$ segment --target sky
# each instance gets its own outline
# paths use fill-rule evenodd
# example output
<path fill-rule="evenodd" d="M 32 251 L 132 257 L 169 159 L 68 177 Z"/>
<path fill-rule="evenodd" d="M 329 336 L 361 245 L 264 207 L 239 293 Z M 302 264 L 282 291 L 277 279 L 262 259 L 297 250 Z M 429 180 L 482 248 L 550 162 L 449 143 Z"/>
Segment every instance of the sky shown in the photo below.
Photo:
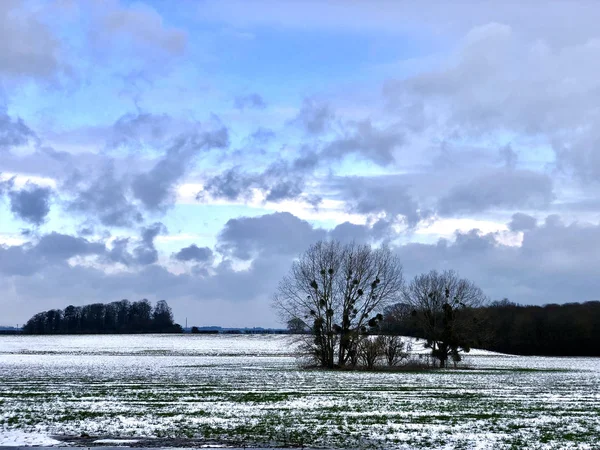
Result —
<path fill-rule="evenodd" d="M 433 269 L 453 269 L 482 288 L 489 297 L 527 304 L 579 302 L 600 299 L 600 18 L 600 4 L 593 1 L 536 2 L 254 1 L 2 0 L 0 8 L 0 325 L 21 325 L 35 313 L 54 308 L 127 299 L 167 300 L 180 324 L 280 327 L 271 298 L 294 260 L 314 242 L 327 239 L 389 246 L 401 259 L 406 279 Z"/>

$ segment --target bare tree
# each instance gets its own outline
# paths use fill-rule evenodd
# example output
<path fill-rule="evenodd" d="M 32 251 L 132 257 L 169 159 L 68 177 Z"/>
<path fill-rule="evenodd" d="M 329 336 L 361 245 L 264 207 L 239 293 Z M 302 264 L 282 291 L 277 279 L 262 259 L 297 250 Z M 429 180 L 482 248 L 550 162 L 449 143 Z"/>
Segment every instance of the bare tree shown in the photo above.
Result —
<path fill-rule="evenodd" d="M 411 350 L 411 346 L 405 343 L 400 336 L 392 335 L 381 335 L 377 338 L 380 340 L 380 344 L 387 363 L 391 367 L 395 366 L 404 359 L 408 358 L 409 353 Z"/>
<path fill-rule="evenodd" d="M 367 332 L 368 327 L 375 327 L 382 319 L 381 310 L 400 296 L 403 285 L 402 265 L 387 247 L 372 249 L 369 245 L 344 244 L 334 241 L 320 241 L 312 246 L 294 262 L 289 274 L 283 278 L 274 297 L 274 307 L 279 311 L 282 321 L 287 322 L 293 319 L 301 319 L 310 325 L 312 333 L 304 346 L 320 366 L 332 368 L 336 365 L 343 366 L 355 358 L 360 335 Z"/>
<path fill-rule="evenodd" d="M 366 336 L 358 342 L 358 352 L 359 358 L 365 368 L 372 370 L 377 362 L 383 354 L 383 342 L 380 337 L 374 338 L 370 336 Z"/>
<path fill-rule="evenodd" d="M 432 271 L 428 273 L 416 276 L 404 291 L 404 301 L 412 306 L 414 314 L 421 325 L 427 344 L 432 350 L 432 356 L 439 361 L 440 368 L 446 367 L 447 362 L 450 357 L 455 363 L 461 360 L 460 351 L 468 352 L 473 338 L 471 325 L 468 321 L 469 316 L 460 314 L 462 310 L 478 307 L 485 303 L 487 299 L 482 290 L 469 280 L 459 278 L 458 274 L 453 271 L 446 271 L 442 272 Z"/>

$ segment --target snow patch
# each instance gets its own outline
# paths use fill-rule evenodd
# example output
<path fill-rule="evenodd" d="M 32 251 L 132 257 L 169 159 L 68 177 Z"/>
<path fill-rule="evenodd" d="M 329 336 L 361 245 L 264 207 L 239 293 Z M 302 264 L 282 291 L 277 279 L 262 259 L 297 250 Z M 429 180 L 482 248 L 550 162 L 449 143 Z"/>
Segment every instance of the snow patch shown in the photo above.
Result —
<path fill-rule="evenodd" d="M 115 445 L 124 444 L 135 444 L 139 442 L 139 440 L 131 439 L 98 439 L 93 442 L 93 443 L 98 444 L 111 444 Z"/>
<path fill-rule="evenodd" d="M 0 430 L 0 446 L 53 446 L 62 444 L 62 442 L 54 439 L 46 435 L 34 432 L 25 432 L 18 430 Z"/>

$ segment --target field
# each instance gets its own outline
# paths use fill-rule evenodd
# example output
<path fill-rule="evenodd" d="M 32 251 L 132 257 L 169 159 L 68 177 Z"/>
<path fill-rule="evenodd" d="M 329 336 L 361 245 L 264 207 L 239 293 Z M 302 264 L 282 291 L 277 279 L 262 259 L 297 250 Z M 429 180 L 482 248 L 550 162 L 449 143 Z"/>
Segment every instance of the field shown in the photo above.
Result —
<path fill-rule="evenodd" d="M 88 445 L 100 439 L 124 439 L 159 445 L 197 446 L 202 444 L 300 446 L 335 448 L 436 449 L 600 448 L 600 360 L 591 358 L 548 358 L 507 356 L 478 352 L 466 359 L 472 369 L 397 373 L 379 372 L 331 372 L 300 369 L 291 353 L 290 336 L 233 335 L 229 336 L 166 335 L 132 336 L 0 336 L 0 445 L 76 443 Z"/>

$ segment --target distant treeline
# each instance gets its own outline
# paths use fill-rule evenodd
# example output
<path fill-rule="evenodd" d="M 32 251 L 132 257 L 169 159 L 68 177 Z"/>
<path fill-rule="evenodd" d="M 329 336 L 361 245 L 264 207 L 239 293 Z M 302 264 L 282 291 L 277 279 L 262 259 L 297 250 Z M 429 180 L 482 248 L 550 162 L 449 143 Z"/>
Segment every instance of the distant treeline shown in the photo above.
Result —
<path fill-rule="evenodd" d="M 480 308 L 468 308 L 459 313 L 463 315 L 462 321 L 475 324 L 470 329 L 473 334 L 470 340 L 476 347 L 509 354 L 551 356 L 600 356 L 600 301 L 593 301 L 584 303 L 550 304 L 542 306 L 524 306 L 513 303 L 506 300 L 493 302 L 488 306 Z M 384 329 L 398 334 L 422 337 L 420 328 L 407 305 L 398 304 L 388 310 L 384 322 Z"/>
<path fill-rule="evenodd" d="M 96 303 L 79 307 L 70 305 L 63 310 L 54 309 L 36 314 L 23 326 L 23 334 L 81 334 L 138 333 L 179 333 L 183 331 L 181 326 L 174 323 L 171 309 L 165 300 L 158 301 L 154 309 L 148 300 L 144 299 L 139 301 L 131 302 L 127 300 L 116 301 L 108 304 Z"/>

